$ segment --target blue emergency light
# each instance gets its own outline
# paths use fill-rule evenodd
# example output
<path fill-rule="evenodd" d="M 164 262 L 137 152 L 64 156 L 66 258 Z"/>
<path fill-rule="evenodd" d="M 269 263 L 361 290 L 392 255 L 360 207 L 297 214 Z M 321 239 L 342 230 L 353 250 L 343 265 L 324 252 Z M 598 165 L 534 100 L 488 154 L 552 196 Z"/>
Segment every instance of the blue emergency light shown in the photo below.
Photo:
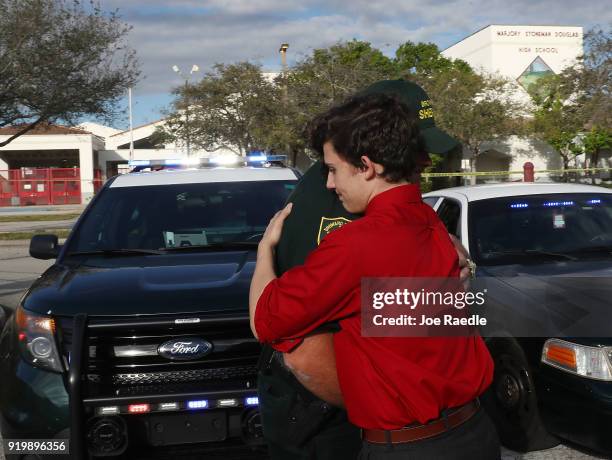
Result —
<path fill-rule="evenodd" d="M 193 401 L 188 401 L 187 406 L 190 409 L 200 409 L 207 408 L 208 406 L 208 400 L 191 400 Z"/>

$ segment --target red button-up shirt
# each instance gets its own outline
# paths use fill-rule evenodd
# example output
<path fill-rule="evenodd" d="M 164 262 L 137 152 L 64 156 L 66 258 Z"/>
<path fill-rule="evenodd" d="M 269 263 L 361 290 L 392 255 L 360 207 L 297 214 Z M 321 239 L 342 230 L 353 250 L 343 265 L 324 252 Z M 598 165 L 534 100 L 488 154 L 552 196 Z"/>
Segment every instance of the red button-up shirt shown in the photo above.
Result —
<path fill-rule="evenodd" d="M 303 266 L 293 268 L 268 284 L 259 299 L 255 316 L 255 325 L 260 341 L 269 342 L 279 351 L 289 351 L 301 342 L 300 338 L 327 322 L 339 319 L 342 330 L 333 335 L 339 381 L 350 421 L 358 427 L 376 429 L 396 429 L 417 421 L 423 423 L 439 417 L 441 410 L 462 405 L 480 395 L 492 382 L 493 363 L 481 337 L 378 338 L 361 336 L 361 277 L 457 277 L 459 273 L 457 254 L 445 228 L 432 209 L 422 201 L 419 189 L 414 185 L 401 185 L 375 196 L 368 205 L 364 217 L 347 224 L 325 237 L 318 248 L 311 253 Z"/>

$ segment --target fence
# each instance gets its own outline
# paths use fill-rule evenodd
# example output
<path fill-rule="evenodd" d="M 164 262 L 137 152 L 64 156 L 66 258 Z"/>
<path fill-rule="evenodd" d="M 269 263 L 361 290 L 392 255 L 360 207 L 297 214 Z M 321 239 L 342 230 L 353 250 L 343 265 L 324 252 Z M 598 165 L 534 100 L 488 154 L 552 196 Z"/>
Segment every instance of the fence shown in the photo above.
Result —
<path fill-rule="evenodd" d="M 546 169 L 535 170 L 531 162 L 524 163 L 523 170 L 471 172 L 427 173 L 422 174 L 422 188 L 423 192 L 429 191 L 452 186 L 467 185 L 478 183 L 521 182 L 537 182 L 545 174 L 545 180 L 551 182 L 562 182 L 591 184 L 612 187 L 612 168 L 576 168 L 560 170 Z"/>
<path fill-rule="evenodd" d="M 65 204 L 81 204 L 81 181 L 79 168 L 22 168 L 10 170 L 0 170 L 0 206 L 56 205 Z M 93 184 L 95 193 L 102 186 L 102 175 L 100 170 L 94 170 L 94 177 Z"/>

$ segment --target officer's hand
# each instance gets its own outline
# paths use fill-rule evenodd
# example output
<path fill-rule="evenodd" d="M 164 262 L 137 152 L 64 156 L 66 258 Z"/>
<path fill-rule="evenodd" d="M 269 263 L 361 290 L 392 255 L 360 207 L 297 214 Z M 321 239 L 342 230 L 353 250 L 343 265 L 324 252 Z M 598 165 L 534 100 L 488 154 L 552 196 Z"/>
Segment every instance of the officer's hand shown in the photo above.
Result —
<path fill-rule="evenodd" d="M 275 247 L 278 243 L 280 239 L 283 226 L 284 222 L 286 218 L 290 213 L 292 208 L 292 203 L 288 203 L 283 209 L 279 211 L 274 215 L 270 221 L 260 242 L 260 246 L 264 246 Z"/>

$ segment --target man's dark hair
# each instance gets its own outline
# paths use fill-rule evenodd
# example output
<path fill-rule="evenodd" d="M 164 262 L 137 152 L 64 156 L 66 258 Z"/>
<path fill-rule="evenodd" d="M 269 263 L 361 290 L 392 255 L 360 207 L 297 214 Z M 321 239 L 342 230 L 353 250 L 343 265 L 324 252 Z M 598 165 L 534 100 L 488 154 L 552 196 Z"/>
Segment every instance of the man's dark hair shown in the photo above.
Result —
<path fill-rule="evenodd" d="M 416 117 L 409 108 L 393 97 L 380 94 L 354 97 L 342 104 L 334 107 L 314 119 L 309 128 L 310 147 L 322 157 L 324 143 L 331 142 L 338 155 L 356 167 L 363 168 L 361 157 L 366 154 L 373 162 L 383 165 L 384 172 L 380 175 L 390 182 L 397 182 L 403 179 L 408 179 L 415 169 L 417 154 L 425 149 L 421 144 Z"/>

